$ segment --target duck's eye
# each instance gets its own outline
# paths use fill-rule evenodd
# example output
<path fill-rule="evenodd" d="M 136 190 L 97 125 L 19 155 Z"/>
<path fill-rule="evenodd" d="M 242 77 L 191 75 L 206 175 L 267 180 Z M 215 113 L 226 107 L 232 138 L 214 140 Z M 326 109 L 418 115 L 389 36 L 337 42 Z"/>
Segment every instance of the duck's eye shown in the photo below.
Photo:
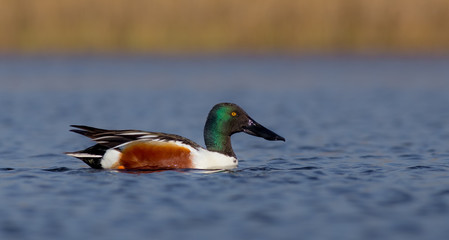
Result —
<path fill-rule="evenodd" d="M 236 112 L 232 112 L 231 115 L 232 116 L 234 117 L 238 114 Z"/>

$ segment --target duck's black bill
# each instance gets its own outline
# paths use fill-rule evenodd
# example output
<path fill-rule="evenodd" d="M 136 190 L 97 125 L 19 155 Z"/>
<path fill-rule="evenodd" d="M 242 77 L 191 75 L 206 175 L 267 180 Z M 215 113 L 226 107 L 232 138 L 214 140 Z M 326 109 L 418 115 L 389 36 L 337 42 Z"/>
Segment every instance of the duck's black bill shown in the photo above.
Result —
<path fill-rule="evenodd" d="M 248 134 L 259 137 L 261 137 L 267 140 L 274 141 L 278 140 L 283 141 L 286 139 L 282 137 L 270 130 L 261 125 L 252 119 L 250 117 L 247 126 L 243 127 L 243 131 Z"/>

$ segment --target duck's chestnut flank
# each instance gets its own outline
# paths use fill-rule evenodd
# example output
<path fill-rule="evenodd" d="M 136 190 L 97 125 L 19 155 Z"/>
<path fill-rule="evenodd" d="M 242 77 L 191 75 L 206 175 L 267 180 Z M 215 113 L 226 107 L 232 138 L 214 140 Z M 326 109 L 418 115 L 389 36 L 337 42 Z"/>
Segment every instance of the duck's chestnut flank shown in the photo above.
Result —
<path fill-rule="evenodd" d="M 166 168 L 171 169 L 182 169 L 193 168 L 190 156 L 191 151 L 187 148 L 174 143 L 166 142 L 144 141 L 138 141 L 126 145 L 122 151 L 121 157 L 119 160 L 119 166 L 123 166 L 124 169 L 162 169 Z"/>

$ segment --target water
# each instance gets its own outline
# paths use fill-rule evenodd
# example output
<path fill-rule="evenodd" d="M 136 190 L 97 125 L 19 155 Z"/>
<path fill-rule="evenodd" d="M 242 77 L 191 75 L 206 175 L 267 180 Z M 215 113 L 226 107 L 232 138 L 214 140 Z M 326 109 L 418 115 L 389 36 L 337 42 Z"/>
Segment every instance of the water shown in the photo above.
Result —
<path fill-rule="evenodd" d="M 0 120 L 0 239 L 9 239 L 312 239 L 447 239 L 449 231 L 449 59 L 428 57 L 412 58 L 391 57 L 377 58 L 349 57 L 251 57 L 241 56 L 176 58 L 170 57 L 120 56 L 100 57 L 2 56 L 0 60 L 0 105 L 2 110 Z M 65 156 L 61 152 L 78 150 L 91 145 L 89 140 L 68 131 L 70 124 L 82 124 L 115 129 L 137 129 L 175 133 L 189 138 L 203 145 L 202 130 L 209 109 L 216 103 L 224 101 L 237 102 L 257 121 L 286 138 L 286 142 L 271 142 L 241 133 L 233 136 L 233 147 L 240 160 L 239 169 L 218 173 L 206 173 L 197 171 L 121 172 L 90 169 L 79 160 Z"/>

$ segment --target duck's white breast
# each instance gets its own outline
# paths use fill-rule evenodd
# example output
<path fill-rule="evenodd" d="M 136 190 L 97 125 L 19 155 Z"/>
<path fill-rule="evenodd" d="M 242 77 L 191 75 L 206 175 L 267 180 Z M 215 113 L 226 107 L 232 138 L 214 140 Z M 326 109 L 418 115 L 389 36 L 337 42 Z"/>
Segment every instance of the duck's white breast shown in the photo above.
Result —
<path fill-rule="evenodd" d="M 223 154 L 206 150 L 206 149 L 201 148 L 197 150 L 193 149 L 191 152 L 191 157 L 193 168 L 200 169 L 231 169 L 236 168 L 238 164 L 238 160 L 234 157 L 227 156 Z"/>

